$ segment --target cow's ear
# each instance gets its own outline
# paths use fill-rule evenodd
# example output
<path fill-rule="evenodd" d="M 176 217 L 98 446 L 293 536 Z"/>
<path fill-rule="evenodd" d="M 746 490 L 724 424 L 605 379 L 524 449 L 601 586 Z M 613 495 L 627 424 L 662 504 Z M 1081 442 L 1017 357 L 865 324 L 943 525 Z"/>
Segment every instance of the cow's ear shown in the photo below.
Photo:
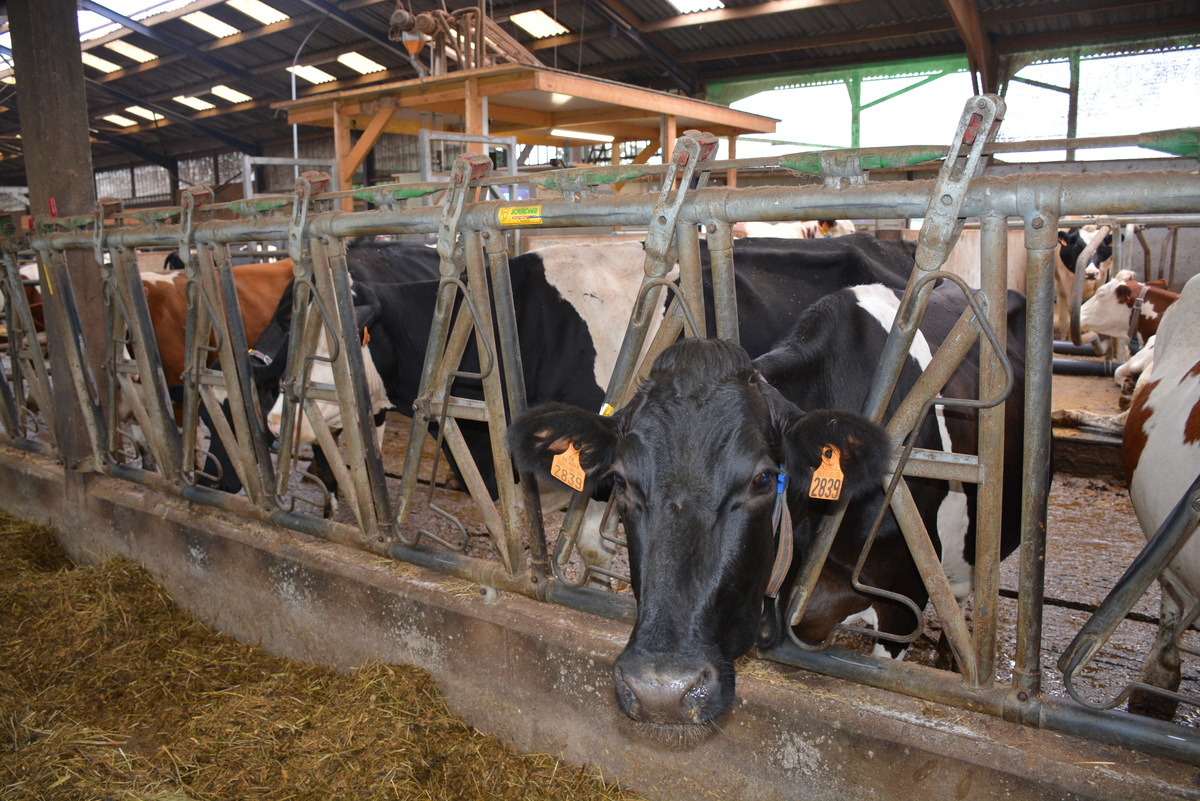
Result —
<path fill-rule="evenodd" d="M 368 328 L 378 321 L 382 314 L 381 301 L 378 294 L 368 282 L 355 282 L 352 288 L 354 308 L 358 329 Z"/>
<path fill-rule="evenodd" d="M 1118 301 L 1125 302 L 1129 300 L 1132 296 L 1132 290 L 1127 284 L 1119 284 L 1115 290 L 1115 294 Z"/>
<path fill-rule="evenodd" d="M 1069 244 L 1068 234 L 1062 231 L 1058 231 L 1058 240 L 1061 245 L 1065 245 Z"/>
<path fill-rule="evenodd" d="M 563 403 L 549 403 L 529 409 L 515 418 L 506 433 L 508 444 L 519 470 L 531 472 L 543 478 L 551 478 L 550 468 L 553 458 L 572 445 L 580 451 L 579 460 L 589 479 L 607 471 L 615 458 L 618 440 L 615 420 Z"/>
<path fill-rule="evenodd" d="M 813 473 L 830 454 L 830 445 L 837 449 L 837 467 L 843 476 L 839 494 L 852 500 L 879 487 L 889 465 L 892 448 L 890 438 L 884 429 L 861 415 L 841 410 L 816 410 L 792 420 L 785 430 L 783 437 L 787 469 L 802 492 L 807 492 Z"/>

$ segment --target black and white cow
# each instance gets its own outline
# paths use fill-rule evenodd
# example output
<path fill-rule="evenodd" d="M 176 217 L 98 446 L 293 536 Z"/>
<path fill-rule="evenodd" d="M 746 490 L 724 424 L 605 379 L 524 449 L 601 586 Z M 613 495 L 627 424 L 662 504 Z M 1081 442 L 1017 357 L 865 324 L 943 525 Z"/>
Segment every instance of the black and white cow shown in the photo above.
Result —
<path fill-rule="evenodd" d="M 436 278 L 439 273 L 439 260 L 436 250 L 423 244 L 361 238 L 352 241 L 346 249 L 347 270 L 351 280 L 375 280 L 403 282 Z M 255 327 L 252 346 L 250 350 L 253 386 L 258 398 L 259 407 L 264 413 L 274 405 L 287 359 L 294 287 L 294 279 L 287 282 L 269 320 Z M 240 492 L 242 486 L 222 441 L 214 436 L 210 443 L 211 463 L 198 480 L 200 484 L 232 493 Z M 314 472 L 332 489 L 335 483 L 325 458 L 318 445 L 314 445 Z M 201 421 L 211 430 L 213 426 L 206 407 L 201 404 Z M 228 401 L 222 403 L 228 420 Z"/>
<path fill-rule="evenodd" d="M 1090 226 L 1085 228 L 1073 228 L 1058 233 L 1060 259 L 1055 271 L 1056 297 L 1055 330 L 1059 336 L 1070 336 L 1070 310 L 1078 259 L 1096 234 L 1095 228 Z M 1098 245 L 1085 267 L 1082 301 L 1088 300 L 1107 279 L 1108 265 L 1112 255 L 1112 237 L 1109 233 L 1102 243 Z"/>
<path fill-rule="evenodd" d="M 531 404 L 555 401 L 598 411 L 621 344 L 632 303 L 643 277 L 644 253 L 640 242 L 603 246 L 562 246 L 520 256 L 510 261 L 527 395 Z M 739 240 L 734 244 L 735 275 L 742 340 L 754 354 L 762 353 L 789 330 L 796 313 L 823 295 L 853 284 L 879 282 L 902 289 L 914 264 L 914 249 L 909 243 L 883 242 L 864 234 L 833 239 L 811 240 Z M 416 397 L 433 310 L 437 281 L 400 286 L 359 281 L 354 285 L 357 322 L 371 332 L 364 354 L 373 413 L 386 408 L 409 409 Z M 495 494 L 495 475 L 487 429 L 481 424 L 460 420 L 460 428 L 490 490 Z M 606 557 L 589 544 L 595 539 L 581 534 L 580 543 L 590 564 L 604 564 Z M 339 406 L 326 402 L 318 406 L 330 427 L 341 427 Z M 269 416 L 268 424 L 277 432 L 282 422 L 282 401 L 278 401 Z M 331 381 L 328 367 L 316 362 L 312 381 Z M 561 489 L 555 497 L 542 499 L 545 508 L 560 506 L 569 496 Z M 301 420 L 301 439 L 310 440 L 314 433 L 306 419 Z M 455 392 L 480 398 L 478 386 L 460 388 Z M 592 509 L 590 526 L 598 525 L 600 509 Z M 713 320 L 711 298 L 707 298 L 709 322 Z"/>
<path fill-rule="evenodd" d="M 905 635 L 921 625 L 906 607 L 853 589 L 849 578 L 883 500 L 881 481 L 892 447 L 884 431 L 858 416 L 902 293 L 874 283 L 836 291 L 807 308 L 786 340 L 754 361 L 741 347 L 719 340 L 688 339 L 665 351 L 632 401 L 610 418 L 562 405 L 535 407 L 514 421 L 508 439 L 519 466 L 546 476 L 553 457 L 574 445 L 590 482 L 612 481 L 627 538 L 638 614 L 632 635 L 613 672 L 618 704 L 627 716 L 671 734 L 713 722 L 734 699 L 734 660 L 756 644 L 771 646 L 783 636 L 780 605 L 764 598 L 778 545 L 773 522 L 777 493 L 786 485 L 786 504 L 794 524 L 791 581 L 830 502 L 807 497 L 813 472 L 833 445 L 839 450 L 844 492 L 852 501 L 798 632 L 799 636 L 819 642 L 844 619 L 868 620 L 887 632 Z M 957 596 L 965 599 L 973 580 L 975 487 L 923 479 L 907 480 Z M 1024 297 L 1009 292 L 1009 356 L 1019 380 L 1006 404 L 1006 466 L 1004 478 L 1004 553 L 1017 544 L 1021 489 Z M 928 596 L 895 521 L 888 512 L 860 577 L 868 585 L 904 595 L 923 607 Z M 921 373 L 965 305 L 955 288 L 936 290 L 904 369 L 890 413 Z M 964 453 L 976 453 L 976 416 L 961 408 L 938 409 L 920 427 L 917 446 Z M 978 347 L 943 390 L 946 397 L 977 397 Z"/>

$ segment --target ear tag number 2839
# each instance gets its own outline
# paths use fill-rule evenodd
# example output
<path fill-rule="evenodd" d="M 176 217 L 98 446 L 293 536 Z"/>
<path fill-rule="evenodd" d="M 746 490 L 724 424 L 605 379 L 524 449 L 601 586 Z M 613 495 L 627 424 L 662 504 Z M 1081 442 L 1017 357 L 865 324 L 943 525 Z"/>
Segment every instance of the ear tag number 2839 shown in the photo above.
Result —
<path fill-rule="evenodd" d="M 566 450 L 553 456 L 551 466 L 551 475 L 571 488 L 576 491 L 582 491 L 584 486 L 585 474 L 579 460 L 580 449 L 573 442 L 568 445 Z"/>
<path fill-rule="evenodd" d="M 808 495 L 813 498 L 827 500 L 837 500 L 840 496 L 843 479 L 843 474 L 840 464 L 840 450 L 832 444 L 827 444 L 822 449 L 822 463 L 814 472 Z"/>

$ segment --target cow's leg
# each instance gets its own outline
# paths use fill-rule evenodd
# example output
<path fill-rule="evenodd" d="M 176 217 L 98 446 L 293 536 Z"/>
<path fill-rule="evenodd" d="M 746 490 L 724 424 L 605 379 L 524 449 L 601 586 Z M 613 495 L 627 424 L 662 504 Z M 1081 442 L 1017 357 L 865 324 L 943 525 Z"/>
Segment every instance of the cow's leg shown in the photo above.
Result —
<path fill-rule="evenodd" d="M 1169 572 L 1161 576 L 1162 599 L 1158 634 L 1143 667 L 1141 678 L 1144 683 L 1174 692 L 1178 690 L 1181 680 L 1181 661 L 1176 639 L 1195 617 L 1195 601 Z M 1136 690 L 1129 695 L 1128 712 L 1164 720 L 1171 720 L 1175 714 L 1177 702 L 1148 691 Z"/>
<path fill-rule="evenodd" d="M 1062 266 L 1056 266 L 1055 281 L 1056 300 L 1054 318 L 1054 333 L 1056 337 L 1065 339 L 1070 337 L 1070 298 L 1066 288 L 1064 274 L 1073 278 L 1073 275 Z"/>

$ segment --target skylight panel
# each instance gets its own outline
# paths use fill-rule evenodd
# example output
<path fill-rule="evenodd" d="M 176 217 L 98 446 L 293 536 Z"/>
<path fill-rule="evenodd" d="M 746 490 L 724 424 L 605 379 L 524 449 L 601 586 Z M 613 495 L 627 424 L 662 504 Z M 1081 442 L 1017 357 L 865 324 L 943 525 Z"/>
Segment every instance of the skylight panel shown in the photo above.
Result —
<path fill-rule="evenodd" d="M 240 33 L 239 29 L 222 21 L 203 11 L 197 11 L 185 15 L 180 18 L 217 38 L 223 38 Z"/>
<path fill-rule="evenodd" d="M 84 64 L 105 73 L 109 73 L 114 72 L 120 69 L 119 65 L 107 60 L 94 55 L 89 52 L 85 51 L 80 55 Z"/>
<path fill-rule="evenodd" d="M 140 63 L 145 63 L 159 57 L 155 54 L 122 40 L 116 40 L 106 44 L 105 47 L 117 53 Z"/>
<path fill-rule="evenodd" d="M 724 8 L 725 6 L 721 0 L 668 0 L 668 2 L 678 10 L 680 14 L 685 14 Z"/>
<path fill-rule="evenodd" d="M 214 104 L 199 98 L 191 96 L 177 96 L 172 99 L 181 104 L 200 111 L 216 108 Z"/>
<path fill-rule="evenodd" d="M 536 10 L 513 15 L 509 18 L 512 23 L 520 27 L 536 38 L 543 38 L 568 33 L 568 29 L 541 10 Z"/>
<path fill-rule="evenodd" d="M 384 71 L 387 67 L 375 61 L 356 52 L 352 51 L 338 56 L 337 61 L 347 67 L 361 74 L 366 74 Z"/>
<path fill-rule="evenodd" d="M 290 72 L 293 72 L 296 76 L 314 84 L 319 84 L 337 80 L 334 76 L 314 66 L 297 66 L 285 68 Z"/>
<path fill-rule="evenodd" d="M 265 25 L 271 24 L 289 19 L 288 15 L 259 0 L 228 0 L 227 5 Z"/>
<path fill-rule="evenodd" d="M 212 86 L 210 92 L 214 95 L 233 103 L 241 103 L 253 100 L 253 97 L 230 87 L 223 85 Z"/>
<path fill-rule="evenodd" d="M 111 114 L 101 118 L 113 124 L 123 127 L 129 127 L 137 125 L 136 121 L 120 115 L 118 114 Z"/>
<path fill-rule="evenodd" d="M 140 106 L 130 106 L 125 109 L 125 111 L 131 114 L 151 121 L 155 121 L 163 119 L 163 116 L 155 112 Z"/>

